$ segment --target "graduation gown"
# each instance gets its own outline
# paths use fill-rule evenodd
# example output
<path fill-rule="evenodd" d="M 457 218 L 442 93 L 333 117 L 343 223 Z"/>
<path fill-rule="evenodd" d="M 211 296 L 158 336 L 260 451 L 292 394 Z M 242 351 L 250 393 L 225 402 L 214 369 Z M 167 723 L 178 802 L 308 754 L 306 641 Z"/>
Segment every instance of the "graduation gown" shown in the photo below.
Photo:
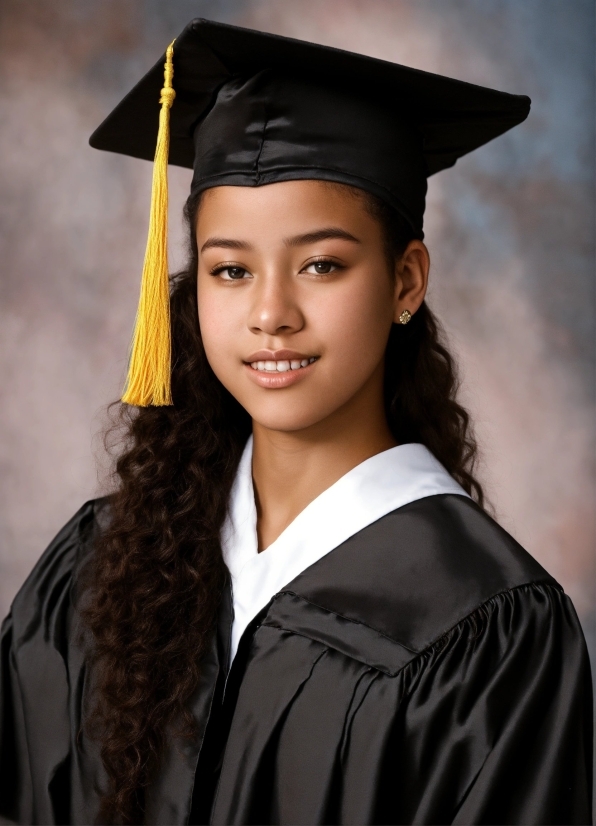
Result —
<path fill-rule="evenodd" d="M 591 682 L 586 647 L 573 606 L 559 585 L 504 531 L 468 498 L 448 494 L 427 497 L 398 508 L 349 538 L 282 588 L 246 627 L 229 673 L 227 669 L 232 618 L 230 589 L 223 596 L 219 628 L 204 659 L 201 682 L 191 703 L 200 731 L 196 742 L 170 742 L 160 773 L 147 793 L 147 823 L 182 824 L 186 822 L 316 824 L 421 823 L 582 824 L 591 822 Z M 53 541 L 18 594 L 2 630 L 0 741 L 0 816 L 19 823 L 93 823 L 105 778 L 96 747 L 81 728 L 93 682 L 86 670 L 86 642 L 71 594 L 77 571 L 92 551 L 94 537 L 110 511 L 106 500 L 88 502 Z"/>

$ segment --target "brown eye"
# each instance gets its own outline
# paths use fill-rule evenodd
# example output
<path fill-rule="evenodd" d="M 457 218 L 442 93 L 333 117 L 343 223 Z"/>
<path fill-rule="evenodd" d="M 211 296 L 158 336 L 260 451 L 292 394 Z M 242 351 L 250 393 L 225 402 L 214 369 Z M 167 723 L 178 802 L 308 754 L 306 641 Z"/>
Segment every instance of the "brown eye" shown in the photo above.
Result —
<path fill-rule="evenodd" d="M 319 261 L 313 262 L 307 266 L 305 271 L 314 274 L 328 274 L 340 268 L 338 265 L 331 261 L 321 260 L 323 261 Z"/>
<path fill-rule="evenodd" d="M 247 272 L 244 268 L 236 266 L 228 266 L 215 270 L 212 274 L 216 276 L 220 276 L 223 280 L 242 280 L 247 273 Z"/>
<path fill-rule="evenodd" d="M 314 266 L 317 273 L 322 274 L 327 273 L 331 271 L 332 265 L 330 262 L 323 261 L 321 262 L 316 262 Z"/>

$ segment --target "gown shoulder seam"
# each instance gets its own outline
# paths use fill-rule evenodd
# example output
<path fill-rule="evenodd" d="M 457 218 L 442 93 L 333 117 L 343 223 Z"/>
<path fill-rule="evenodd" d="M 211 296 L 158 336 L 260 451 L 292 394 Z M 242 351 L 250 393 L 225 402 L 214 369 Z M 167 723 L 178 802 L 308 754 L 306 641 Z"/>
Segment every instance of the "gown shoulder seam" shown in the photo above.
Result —
<path fill-rule="evenodd" d="M 430 642 L 419 649 L 415 649 L 401 641 L 388 635 L 371 625 L 361 620 L 346 616 L 309 599 L 293 591 L 286 589 L 278 593 L 276 597 L 287 595 L 293 596 L 310 605 L 329 614 L 348 622 L 363 626 L 393 644 L 409 652 L 414 657 L 406 663 L 409 664 L 438 645 L 464 623 L 469 621 L 474 615 L 484 611 L 490 603 L 506 594 L 537 586 L 560 593 L 564 593 L 562 587 L 551 579 L 541 580 L 537 579 L 515 585 L 496 592 L 488 597 L 446 629 L 437 634 Z M 477 636 L 479 636 L 482 629 L 478 627 Z M 266 619 L 262 624 L 267 625 Z"/>

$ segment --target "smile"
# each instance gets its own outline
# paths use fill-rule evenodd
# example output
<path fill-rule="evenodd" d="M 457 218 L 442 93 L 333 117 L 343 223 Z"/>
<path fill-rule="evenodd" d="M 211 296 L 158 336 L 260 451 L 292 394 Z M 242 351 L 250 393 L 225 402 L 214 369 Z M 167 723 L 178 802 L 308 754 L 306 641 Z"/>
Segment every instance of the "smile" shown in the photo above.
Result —
<path fill-rule="evenodd" d="M 306 367 L 316 361 L 316 356 L 299 360 L 277 360 L 255 361 L 249 363 L 251 368 L 260 372 L 277 373 L 286 372 L 292 370 L 298 370 Z"/>

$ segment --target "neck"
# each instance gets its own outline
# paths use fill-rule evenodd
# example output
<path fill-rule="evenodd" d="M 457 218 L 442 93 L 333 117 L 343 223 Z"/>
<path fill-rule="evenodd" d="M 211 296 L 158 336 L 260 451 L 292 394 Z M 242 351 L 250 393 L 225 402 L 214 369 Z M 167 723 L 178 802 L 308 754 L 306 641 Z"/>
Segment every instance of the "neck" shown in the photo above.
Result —
<path fill-rule="evenodd" d="M 388 427 L 383 406 L 381 385 L 373 396 L 370 392 L 361 394 L 326 419 L 302 430 L 289 432 L 270 430 L 253 421 L 253 457 L 252 466 L 257 512 L 257 532 L 260 551 L 268 547 L 309 503 L 349 471 L 367 459 L 397 444 Z"/>

